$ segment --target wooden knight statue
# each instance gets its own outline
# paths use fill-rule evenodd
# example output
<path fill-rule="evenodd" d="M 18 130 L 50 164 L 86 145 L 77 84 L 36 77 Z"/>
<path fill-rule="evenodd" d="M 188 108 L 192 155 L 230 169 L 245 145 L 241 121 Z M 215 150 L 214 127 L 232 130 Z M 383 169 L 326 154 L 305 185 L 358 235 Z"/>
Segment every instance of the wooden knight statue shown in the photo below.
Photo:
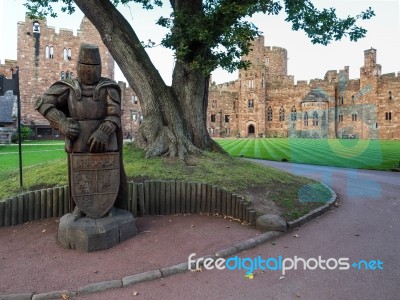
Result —
<path fill-rule="evenodd" d="M 122 136 L 120 115 L 121 99 L 121 90 L 116 82 L 106 78 L 101 77 L 101 61 L 99 49 L 96 45 L 82 44 L 80 48 L 77 66 L 77 78 L 61 80 L 54 83 L 38 101 L 35 107 L 50 123 L 52 127 L 59 130 L 65 137 L 65 148 L 68 153 L 69 183 L 72 200 L 76 204 L 73 214 L 76 219 L 86 215 L 93 218 L 100 218 L 110 213 L 113 206 L 127 210 L 127 184 L 122 162 Z"/>

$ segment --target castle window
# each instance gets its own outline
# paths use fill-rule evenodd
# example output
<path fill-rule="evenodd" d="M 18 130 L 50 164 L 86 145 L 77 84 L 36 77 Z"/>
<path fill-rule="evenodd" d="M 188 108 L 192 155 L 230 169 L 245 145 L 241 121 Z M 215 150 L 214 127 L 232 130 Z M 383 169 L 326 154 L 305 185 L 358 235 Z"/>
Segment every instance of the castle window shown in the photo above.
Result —
<path fill-rule="evenodd" d="M 68 59 L 68 52 L 66 48 L 64 48 L 63 51 L 63 59 L 66 60 Z"/>
<path fill-rule="evenodd" d="M 352 121 L 357 121 L 357 114 L 352 114 Z"/>
<path fill-rule="evenodd" d="M 217 104 L 216 100 L 212 100 L 212 108 L 215 108 Z"/>
<path fill-rule="evenodd" d="M 252 100 L 248 100 L 248 108 L 254 108 L 254 100 L 250 99 Z"/>
<path fill-rule="evenodd" d="M 267 120 L 268 122 L 272 122 L 273 118 L 273 112 L 271 106 L 268 107 L 267 116 Z"/>
<path fill-rule="evenodd" d="M 291 112 L 291 121 L 296 121 L 297 119 L 296 107 L 294 106 L 293 105 Z"/>
<path fill-rule="evenodd" d="M 69 47 L 67 51 L 67 56 L 68 60 L 71 60 L 72 58 L 72 51 Z"/>
<path fill-rule="evenodd" d="M 54 49 L 52 45 L 49 50 L 49 58 L 52 59 L 53 59 L 54 55 Z"/>
<path fill-rule="evenodd" d="M 62 80 L 65 79 L 65 73 L 66 72 L 62 71 L 61 70 L 60 77 Z"/>
<path fill-rule="evenodd" d="M 263 77 L 261 81 L 261 86 L 264 87 L 265 87 L 265 81 Z"/>
<path fill-rule="evenodd" d="M 253 89 L 254 87 L 254 80 L 248 80 L 248 88 Z"/>
<path fill-rule="evenodd" d="M 385 115 L 385 120 L 390 121 L 392 120 L 392 113 L 390 112 L 386 112 Z"/>
<path fill-rule="evenodd" d="M 338 121 L 341 122 L 343 122 L 343 114 L 340 114 L 338 117 Z"/>
<path fill-rule="evenodd" d="M 211 116 L 211 121 L 212 123 L 216 122 L 216 116 L 217 115 L 213 114 Z"/>
<path fill-rule="evenodd" d="M 73 79 L 73 72 L 70 72 L 70 79 Z"/>
<path fill-rule="evenodd" d="M 324 111 L 322 115 L 322 125 L 323 127 L 326 126 L 326 112 Z"/>
<path fill-rule="evenodd" d="M 315 110 L 313 113 L 313 120 L 312 122 L 313 126 L 318 126 L 318 125 L 319 121 L 318 123 L 319 116 L 317 112 Z"/>
<path fill-rule="evenodd" d="M 34 21 L 33 24 L 33 32 L 36 33 L 40 33 L 40 25 L 38 21 Z"/>
<path fill-rule="evenodd" d="M 70 75 L 68 71 L 67 71 L 65 75 L 65 78 L 68 79 L 70 78 Z"/>
<path fill-rule="evenodd" d="M 229 123 L 230 119 L 230 115 L 225 115 L 225 123 Z"/>
<path fill-rule="evenodd" d="M 389 98 L 389 100 L 392 100 L 392 91 L 390 91 L 388 92 Z"/>
<path fill-rule="evenodd" d="M 131 98 L 132 105 L 133 104 L 137 104 L 138 102 L 137 96 L 136 95 L 132 95 Z"/>
<path fill-rule="evenodd" d="M 279 111 L 279 121 L 282 122 L 285 120 L 285 111 L 283 107 L 284 106 L 282 106 Z"/>
<path fill-rule="evenodd" d="M 374 126 L 375 129 L 379 128 L 378 127 L 378 123 L 375 123 Z"/>
<path fill-rule="evenodd" d="M 269 66 L 270 60 L 267 56 L 265 59 L 265 66 Z"/>
<path fill-rule="evenodd" d="M 304 115 L 304 126 L 308 126 L 308 112 L 305 112 Z"/>
<path fill-rule="evenodd" d="M 342 95 L 341 99 L 341 103 L 343 106 L 344 102 L 344 97 Z"/>
<path fill-rule="evenodd" d="M 356 96 L 352 95 L 352 103 L 354 103 L 355 97 Z"/>
<path fill-rule="evenodd" d="M 45 58 L 49 58 L 49 46 L 45 46 Z"/>

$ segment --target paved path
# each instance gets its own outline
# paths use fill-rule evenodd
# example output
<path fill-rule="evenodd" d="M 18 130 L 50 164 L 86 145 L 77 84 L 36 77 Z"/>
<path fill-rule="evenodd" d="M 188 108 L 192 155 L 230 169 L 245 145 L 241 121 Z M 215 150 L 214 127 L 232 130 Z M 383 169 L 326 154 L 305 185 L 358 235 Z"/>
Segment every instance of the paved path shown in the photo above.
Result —
<path fill-rule="evenodd" d="M 307 259 L 320 256 L 324 259 L 347 257 L 350 263 L 361 260 L 382 260 L 384 270 L 357 270 L 352 267 L 348 270 L 289 270 L 283 279 L 280 271 L 255 271 L 253 280 L 244 277 L 244 271 L 216 270 L 183 274 L 160 280 L 139 284 L 131 287 L 78 298 L 81 299 L 260 299 L 399 299 L 400 261 L 400 240 L 399 236 L 400 220 L 400 173 L 356 170 L 263 161 L 258 161 L 258 163 L 279 168 L 286 171 L 320 180 L 331 186 L 339 196 L 340 207 L 333 209 L 325 215 L 278 239 L 275 245 L 270 243 L 240 254 L 240 257 L 256 257 L 260 254 L 264 258 L 275 257 L 292 258 L 296 256 Z"/>

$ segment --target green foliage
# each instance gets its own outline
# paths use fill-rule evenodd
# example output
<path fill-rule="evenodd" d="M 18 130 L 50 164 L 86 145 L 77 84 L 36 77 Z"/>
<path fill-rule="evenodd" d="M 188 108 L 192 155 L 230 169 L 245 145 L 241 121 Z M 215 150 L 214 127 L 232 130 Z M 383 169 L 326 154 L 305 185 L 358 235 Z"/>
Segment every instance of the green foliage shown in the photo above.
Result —
<path fill-rule="evenodd" d="M 27 126 L 21 126 L 21 141 L 27 140 L 28 139 L 32 137 L 33 132 L 31 128 Z M 18 142 L 18 132 L 14 132 L 12 136 L 12 143 L 14 143 Z"/>
<path fill-rule="evenodd" d="M 258 13 L 273 15 L 279 14 L 283 9 L 287 13 L 286 21 L 291 22 L 293 30 L 302 30 L 306 32 L 312 42 L 325 45 L 334 40 L 339 40 L 347 35 L 353 42 L 365 36 L 366 30 L 356 25 L 356 21 L 370 19 L 375 13 L 369 8 L 355 16 L 349 16 L 343 19 L 338 17 L 334 8 L 318 10 L 310 0 L 301 1 L 287 0 L 199 0 L 190 2 L 170 0 L 173 12 L 169 17 L 159 17 L 157 24 L 170 30 L 161 42 L 162 45 L 175 51 L 176 60 L 186 63 L 191 69 L 201 71 L 206 77 L 219 66 L 231 72 L 238 68 L 245 68 L 249 67 L 249 62 L 241 60 L 242 56 L 249 53 L 252 40 L 261 33 L 254 24 L 243 19 Z M 73 0 L 26 0 L 25 4 L 31 16 L 44 17 L 49 16 L 54 17 L 58 16 L 53 9 L 53 4 L 59 2 L 63 4 L 61 10 L 70 14 L 74 12 L 74 5 Z M 110 0 L 114 6 L 123 5 L 133 2 L 141 4 L 144 9 L 151 9 L 157 6 L 162 6 L 165 1 L 157 0 Z M 151 47 L 152 43 L 143 45 L 143 47 Z"/>

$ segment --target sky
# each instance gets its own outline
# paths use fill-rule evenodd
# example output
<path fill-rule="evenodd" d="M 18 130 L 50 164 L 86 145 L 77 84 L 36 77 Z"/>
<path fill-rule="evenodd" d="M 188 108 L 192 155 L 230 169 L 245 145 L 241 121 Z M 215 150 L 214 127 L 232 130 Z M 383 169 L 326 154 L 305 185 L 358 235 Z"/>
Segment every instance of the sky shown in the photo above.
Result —
<path fill-rule="evenodd" d="M 284 12 L 277 16 L 257 14 L 249 20 L 263 32 L 266 46 L 278 46 L 288 49 L 288 75 L 295 75 L 295 81 L 323 78 L 327 70 L 340 70 L 346 66 L 350 66 L 350 78 L 359 78 L 360 68 L 363 64 L 364 59 L 363 54 L 365 49 L 377 48 L 377 63 L 382 64 L 382 74 L 396 72 L 400 72 L 400 0 L 376 0 L 372 1 L 356 0 L 316 0 L 312 2 L 319 8 L 334 6 L 339 16 L 356 15 L 371 6 L 377 16 L 358 23 L 368 30 L 366 37 L 356 42 L 351 42 L 346 39 L 338 42 L 334 42 L 327 46 L 313 45 L 303 31 L 292 31 L 290 23 L 284 21 L 285 17 Z M 5 59 L 17 59 L 17 22 L 25 20 L 25 13 L 24 0 L 0 0 L 0 59 L 3 64 Z M 145 41 L 150 39 L 158 44 L 166 33 L 165 29 L 154 23 L 160 15 L 168 16 L 170 12 L 167 0 L 165 7 L 156 9 L 152 11 L 144 11 L 137 5 L 121 6 L 120 9 L 137 33 L 140 40 Z M 171 84 L 171 77 L 174 63 L 173 52 L 160 46 L 147 50 L 154 64 L 167 84 Z M 47 22 L 49 26 L 77 30 L 81 22 L 83 15 L 78 9 L 72 16 L 59 11 L 57 19 L 49 18 Z M 221 83 L 237 79 L 237 72 L 231 73 L 221 70 L 215 70 L 212 75 L 213 82 Z M 117 69 L 115 79 L 125 81 L 121 71 Z"/>

